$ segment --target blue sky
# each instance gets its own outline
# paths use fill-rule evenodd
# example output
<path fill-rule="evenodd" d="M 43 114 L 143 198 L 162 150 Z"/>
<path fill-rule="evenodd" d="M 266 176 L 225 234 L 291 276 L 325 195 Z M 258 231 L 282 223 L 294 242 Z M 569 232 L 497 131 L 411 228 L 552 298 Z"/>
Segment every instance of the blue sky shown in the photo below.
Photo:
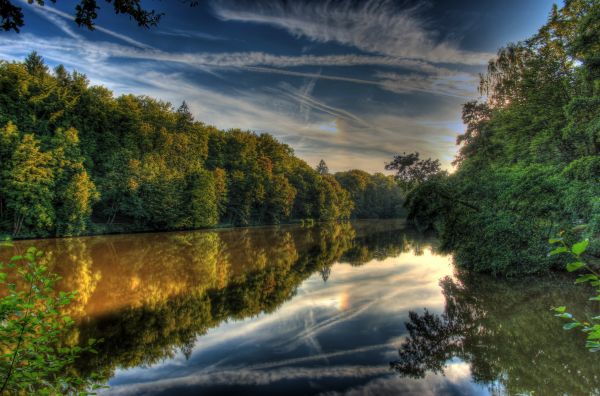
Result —
<path fill-rule="evenodd" d="M 176 107 L 185 99 L 198 119 L 221 128 L 238 128 L 270 133 L 293 147 L 297 155 L 313 166 L 323 157 L 333 171 L 361 168 L 373 172 L 380 171 L 395 153 L 418 151 L 424 156 L 439 158 L 447 168 L 456 152 L 455 137 L 463 128 L 460 119 L 461 104 L 476 97 L 477 74 L 484 70 L 488 59 L 505 43 L 526 38 L 545 22 L 553 2 L 548 0 L 463 1 L 441 0 L 423 2 L 386 0 L 288 1 L 203 1 L 194 9 L 177 0 L 145 1 L 143 6 L 165 13 L 158 27 L 142 29 L 125 16 L 112 14 L 103 2 L 94 33 L 76 26 L 70 17 L 77 2 L 64 0 L 43 8 L 27 4 L 26 0 L 14 0 L 23 4 L 26 25 L 20 33 L 0 33 L 0 59 L 18 60 L 34 49 L 51 65 L 63 64 L 86 74 L 92 83 L 105 85 L 117 94 L 132 93 L 153 96 L 172 103 Z"/>

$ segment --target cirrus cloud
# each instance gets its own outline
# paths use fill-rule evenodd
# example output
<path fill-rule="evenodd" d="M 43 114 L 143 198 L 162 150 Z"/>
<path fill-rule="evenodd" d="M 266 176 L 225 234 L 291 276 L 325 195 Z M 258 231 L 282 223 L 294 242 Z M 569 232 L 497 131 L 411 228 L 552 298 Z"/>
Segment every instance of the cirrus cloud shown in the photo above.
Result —
<path fill-rule="evenodd" d="M 265 24 L 284 29 L 294 36 L 307 38 L 316 42 L 333 42 L 354 47 L 365 52 L 381 54 L 401 58 L 421 59 L 436 63 L 450 63 L 472 65 L 481 65 L 486 63 L 492 54 L 461 50 L 455 43 L 437 39 L 435 32 L 429 28 L 419 14 L 421 6 L 400 9 L 390 0 L 370 0 L 358 3 L 347 1 L 296 2 L 268 1 L 249 2 L 236 0 L 213 2 L 213 8 L 217 16 L 224 20 Z"/>

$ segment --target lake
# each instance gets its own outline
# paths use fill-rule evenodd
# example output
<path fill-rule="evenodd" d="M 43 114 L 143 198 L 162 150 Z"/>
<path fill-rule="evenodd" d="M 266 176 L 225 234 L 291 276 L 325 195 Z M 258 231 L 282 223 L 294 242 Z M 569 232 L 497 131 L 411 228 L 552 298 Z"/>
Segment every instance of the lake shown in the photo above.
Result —
<path fill-rule="evenodd" d="M 16 242 L 17 251 L 33 244 L 47 252 L 49 266 L 63 277 L 61 288 L 79 291 L 78 299 L 68 308 L 77 325 L 67 337 L 71 342 L 102 338 L 97 355 L 85 355 L 75 367 L 81 373 L 99 372 L 111 387 L 102 393 L 120 395 L 199 395 L 242 394 L 273 395 L 369 395 L 392 394 L 440 395 L 489 394 L 581 395 L 600 392 L 599 356 L 586 351 L 582 334 L 562 330 L 562 321 L 551 314 L 550 307 L 564 304 L 580 316 L 598 311 L 598 303 L 587 301 L 592 291 L 574 283 L 572 274 L 510 280 L 463 273 L 454 268 L 452 255 L 440 252 L 435 240 L 406 229 L 403 222 L 387 220 L 320 224 L 308 228 L 297 225 L 253 228 L 88 237 Z"/>

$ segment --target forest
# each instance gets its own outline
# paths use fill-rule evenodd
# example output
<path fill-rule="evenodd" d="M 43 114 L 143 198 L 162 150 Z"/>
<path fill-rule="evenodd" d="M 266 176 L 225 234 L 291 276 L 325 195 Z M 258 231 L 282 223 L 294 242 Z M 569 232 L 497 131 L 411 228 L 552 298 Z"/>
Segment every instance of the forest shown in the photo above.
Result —
<path fill-rule="evenodd" d="M 169 103 L 145 96 L 123 95 L 116 97 L 107 88 L 91 85 L 85 76 L 75 71 L 69 72 L 62 65 L 50 70 L 41 56 L 33 52 L 22 62 L 0 62 L 0 232 L 17 237 L 67 236 L 130 231 L 191 229 L 227 225 L 275 224 L 297 220 L 325 221 L 353 218 L 395 218 L 403 215 L 401 188 L 392 176 L 368 173 L 356 170 L 331 175 L 324 161 L 315 169 L 294 155 L 293 150 L 267 134 L 236 129 L 224 131 L 195 120 L 185 102 L 176 109 Z"/>
<path fill-rule="evenodd" d="M 408 220 L 420 228 L 436 230 L 445 249 L 453 251 L 458 265 L 474 271 L 508 275 L 532 273 L 548 270 L 564 263 L 549 255 L 548 239 L 559 236 L 572 241 L 590 239 L 587 253 L 593 261 L 600 256 L 600 111 L 600 3 L 593 1 L 566 1 L 562 8 L 554 6 L 547 22 L 532 38 L 500 48 L 496 58 L 490 61 L 487 71 L 480 79 L 481 100 L 465 103 L 462 118 L 467 130 L 456 139 L 460 148 L 454 164 L 457 169 L 450 174 L 413 155 L 398 156 L 388 167 L 398 170 L 400 178 L 413 182 L 407 197 Z"/>

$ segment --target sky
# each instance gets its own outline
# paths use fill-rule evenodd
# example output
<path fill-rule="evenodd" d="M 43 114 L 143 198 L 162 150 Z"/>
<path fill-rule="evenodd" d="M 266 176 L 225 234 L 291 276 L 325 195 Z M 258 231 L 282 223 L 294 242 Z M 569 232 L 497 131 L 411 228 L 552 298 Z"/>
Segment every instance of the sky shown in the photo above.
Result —
<path fill-rule="evenodd" d="M 35 49 L 52 67 L 60 64 L 86 74 L 93 85 L 105 85 L 117 95 L 128 93 L 151 96 L 170 102 L 176 109 L 185 99 L 196 119 L 223 129 L 235 128 L 270 133 L 293 148 L 296 154 L 314 167 L 322 157 L 333 172 L 357 168 L 380 173 L 395 154 L 417 151 L 424 157 L 438 158 L 447 169 L 457 150 L 455 139 L 464 129 L 460 117 L 462 104 L 477 97 L 478 75 L 501 46 L 527 38 L 545 23 L 553 2 L 549 0 L 440 0 L 418 1 L 368 0 L 361 1 L 343 0 L 298 1 L 272 0 L 243 1 L 239 0 L 202 1 L 194 8 L 179 0 L 143 1 L 144 7 L 165 13 L 158 26 L 148 29 L 140 28 L 126 16 L 114 14 L 102 0 L 95 32 L 77 26 L 71 19 L 77 1 L 63 0 L 42 7 L 28 4 L 26 0 L 12 0 L 21 5 L 25 13 L 25 25 L 20 33 L 0 33 L 0 60 L 20 60 Z"/>

